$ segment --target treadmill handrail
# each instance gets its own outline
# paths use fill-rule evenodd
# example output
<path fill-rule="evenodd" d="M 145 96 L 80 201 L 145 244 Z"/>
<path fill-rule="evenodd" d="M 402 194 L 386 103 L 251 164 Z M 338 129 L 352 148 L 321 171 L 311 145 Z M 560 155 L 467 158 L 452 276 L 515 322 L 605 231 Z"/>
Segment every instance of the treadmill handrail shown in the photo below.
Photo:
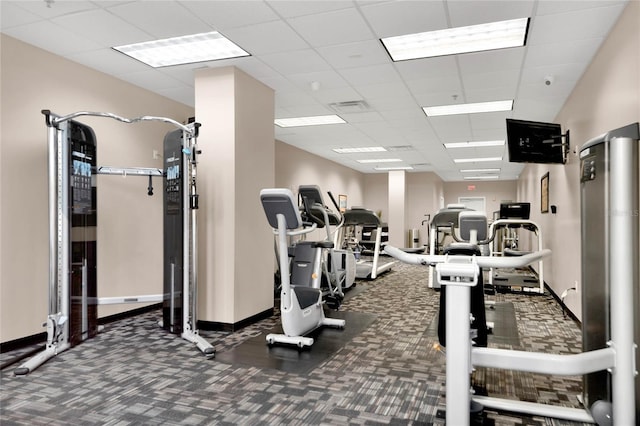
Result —
<path fill-rule="evenodd" d="M 473 256 L 478 264 L 481 268 L 520 268 L 540 260 L 551 255 L 551 249 L 544 249 L 521 256 L 513 257 L 477 256 Z M 407 253 L 393 246 L 386 245 L 384 249 L 385 253 L 405 263 L 427 266 L 431 266 L 449 261 L 449 255 L 424 255 Z M 455 256 L 459 258 L 462 256 Z"/>

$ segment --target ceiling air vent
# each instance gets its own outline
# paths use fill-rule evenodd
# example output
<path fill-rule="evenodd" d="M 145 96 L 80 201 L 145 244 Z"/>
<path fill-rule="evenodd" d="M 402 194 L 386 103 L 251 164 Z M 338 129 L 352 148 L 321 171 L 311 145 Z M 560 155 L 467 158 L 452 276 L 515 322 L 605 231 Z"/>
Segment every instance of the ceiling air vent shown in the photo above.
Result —
<path fill-rule="evenodd" d="M 328 104 L 332 109 L 338 113 L 359 113 L 366 112 L 370 110 L 370 108 L 366 101 L 362 100 L 355 101 L 349 101 L 339 102 Z"/>

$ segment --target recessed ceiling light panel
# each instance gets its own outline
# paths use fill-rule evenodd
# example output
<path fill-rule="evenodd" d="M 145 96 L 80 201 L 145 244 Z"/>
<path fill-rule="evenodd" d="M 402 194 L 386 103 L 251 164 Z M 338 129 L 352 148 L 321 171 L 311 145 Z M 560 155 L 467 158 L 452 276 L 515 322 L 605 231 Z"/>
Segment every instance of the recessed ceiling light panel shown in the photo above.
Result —
<path fill-rule="evenodd" d="M 388 151 L 383 147 L 360 147 L 358 148 L 334 148 L 333 151 L 340 154 L 359 153 L 379 152 L 383 152 Z"/>
<path fill-rule="evenodd" d="M 497 140 L 495 141 L 474 141 L 464 142 L 446 143 L 444 144 L 445 148 L 449 149 L 462 148 L 487 147 L 494 146 L 504 146 L 505 142 L 504 140 Z"/>
<path fill-rule="evenodd" d="M 381 41 L 389 53 L 393 61 L 400 61 L 474 52 L 524 46 L 526 41 L 529 18 L 520 18 L 511 20 L 461 27 L 383 38 Z"/>
<path fill-rule="evenodd" d="M 483 169 L 463 169 L 459 171 L 462 173 L 495 173 L 500 172 L 501 168 L 485 168 Z"/>
<path fill-rule="evenodd" d="M 413 170 L 413 167 L 411 166 L 398 166 L 396 167 L 375 167 L 374 170 L 379 171 L 386 171 L 405 170 Z"/>
<path fill-rule="evenodd" d="M 495 180 L 499 178 L 499 176 L 495 175 L 491 175 L 487 176 L 472 176 L 464 177 L 464 180 Z"/>
<path fill-rule="evenodd" d="M 397 162 L 401 162 L 402 160 L 401 159 L 393 158 L 386 158 L 381 159 L 367 159 L 355 160 L 359 163 L 365 164 L 368 163 L 384 163 Z"/>
<path fill-rule="evenodd" d="M 215 31 L 211 32 L 164 39 L 114 47 L 112 48 L 116 50 L 155 68 L 169 66 L 248 56 L 251 55 L 239 47 L 219 33 Z"/>
<path fill-rule="evenodd" d="M 425 114 L 430 117 L 448 115 L 466 114 L 490 112 L 510 111 L 513 107 L 513 100 L 504 100 L 502 101 L 493 101 L 476 103 L 458 104 L 445 105 L 426 107 L 422 107 Z"/>
<path fill-rule="evenodd" d="M 483 162 L 502 161 L 502 157 L 485 157 L 483 158 L 475 158 L 457 159 L 453 159 L 454 163 L 466 163 Z"/>
<path fill-rule="evenodd" d="M 280 127 L 293 127 L 306 126 L 321 125 L 338 124 L 342 124 L 346 123 L 342 118 L 336 115 L 325 115 L 321 116 L 297 117 L 291 118 L 275 119 L 274 123 Z"/>

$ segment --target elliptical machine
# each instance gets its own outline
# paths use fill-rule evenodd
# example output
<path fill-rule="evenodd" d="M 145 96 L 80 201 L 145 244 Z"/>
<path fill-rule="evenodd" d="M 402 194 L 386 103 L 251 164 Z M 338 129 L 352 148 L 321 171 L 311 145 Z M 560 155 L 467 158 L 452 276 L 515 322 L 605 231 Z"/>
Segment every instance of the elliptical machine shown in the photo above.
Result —
<path fill-rule="evenodd" d="M 296 277 L 290 276 L 290 271 L 288 257 L 287 236 L 293 236 L 306 234 L 318 228 L 315 223 L 308 227 L 304 226 L 294 195 L 289 189 L 281 188 L 260 190 L 260 198 L 268 221 L 278 238 L 279 261 L 281 284 L 281 295 L 280 299 L 281 321 L 284 334 L 270 334 L 266 336 L 267 344 L 283 343 L 296 345 L 300 348 L 313 345 L 314 339 L 305 335 L 322 326 L 330 326 L 344 329 L 345 321 L 340 319 L 326 318 L 324 314 L 322 289 L 297 284 Z M 319 241 L 314 248 L 318 254 L 331 242 Z"/>
<path fill-rule="evenodd" d="M 303 217 L 316 224 L 318 228 L 324 228 L 326 232 L 325 243 L 319 259 L 312 258 L 311 253 L 315 242 L 302 242 L 295 246 L 292 268 L 292 276 L 296 276 L 302 271 L 306 270 L 309 262 L 313 260 L 321 265 L 321 275 L 316 271 L 307 278 L 312 286 L 327 289 L 323 292 L 325 301 L 330 308 L 335 309 L 339 308 L 344 298 L 344 291 L 352 287 L 356 277 L 356 260 L 354 254 L 351 250 L 335 249 L 334 236 L 344 224 L 344 216 L 339 213 L 339 207 L 331 192 L 327 192 L 337 210 L 332 210 L 324 204 L 320 188 L 316 185 L 301 185 L 298 189 Z M 331 226 L 335 227 L 332 233 Z"/>

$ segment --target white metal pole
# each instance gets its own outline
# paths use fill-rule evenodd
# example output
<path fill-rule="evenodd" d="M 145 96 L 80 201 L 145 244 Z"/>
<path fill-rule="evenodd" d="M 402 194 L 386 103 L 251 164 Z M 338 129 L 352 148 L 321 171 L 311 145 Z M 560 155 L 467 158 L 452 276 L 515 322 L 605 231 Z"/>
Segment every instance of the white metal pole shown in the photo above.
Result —
<path fill-rule="evenodd" d="M 470 353 L 471 349 L 469 316 L 470 312 L 470 287 L 453 284 L 448 284 L 440 291 L 446 291 L 446 419 L 447 425 L 469 425 L 470 417 L 470 404 L 471 400 L 470 389 Z"/>
<path fill-rule="evenodd" d="M 288 252 L 287 237 L 287 225 L 285 216 L 282 214 L 277 214 L 277 220 L 278 228 L 277 232 L 278 238 L 278 246 L 280 262 L 281 296 L 281 311 L 288 311 L 291 307 L 291 290 Z"/>
<path fill-rule="evenodd" d="M 634 242 L 633 229 L 637 232 L 638 194 L 638 172 L 637 168 L 638 142 L 628 137 L 610 139 L 610 186 L 609 190 L 610 208 L 609 214 L 610 224 L 609 244 L 610 250 L 609 256 L 610 266 L 611 339 L 612 345 L 616 352 L 616 362 L 612 372 L 612 386 L 613 418 L 616 425 L 636 425 L 635 412 L 635 369 L 634 328 L 639 325 L 634 323 L 633 300 L 634 271 L 636 259 L 634 255 L 637 251 L 637 238 Z"/>

